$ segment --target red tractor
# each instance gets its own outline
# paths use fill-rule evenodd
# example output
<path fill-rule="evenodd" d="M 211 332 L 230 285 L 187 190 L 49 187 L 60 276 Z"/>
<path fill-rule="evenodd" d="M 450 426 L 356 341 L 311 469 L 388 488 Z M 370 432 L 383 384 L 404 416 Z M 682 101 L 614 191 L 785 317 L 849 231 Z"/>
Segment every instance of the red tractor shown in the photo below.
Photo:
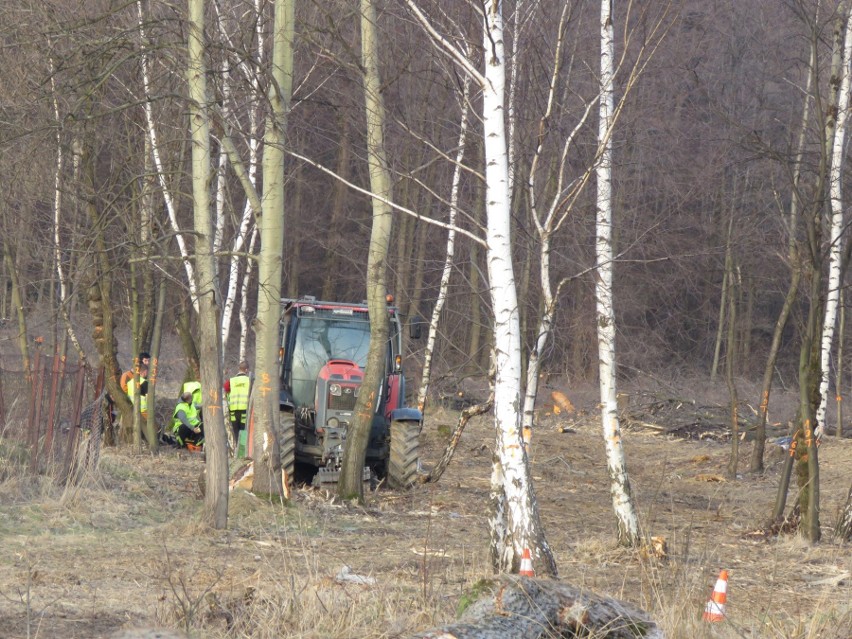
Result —
<path fill-rule="evenodd" d="M 355 404 L 360 392 L 370 341 L 370 328 L 367 305 L 317 301 L 314 297 L 282 300 L 279 404 L 280 408 L 279 433 L 282 467 L 292 479 L 296 462 L 317 470 L 312 483 L 318 485 L 337 483 L 347 431 L 353 420 Z M 414 481 L 419 461 L 419 439 L 422 417 L 420 410 L 405 406 L 405 380 L 402 370 L 401 322 L 396 308 L 387 306 L 390 328 L 385 359 L 385 368 L 366 453 L 365 479 L 386 477 L 392 487 L 406 487 Z M 412 326 L 411 337 L 419 338 L 419 325 Z"/>

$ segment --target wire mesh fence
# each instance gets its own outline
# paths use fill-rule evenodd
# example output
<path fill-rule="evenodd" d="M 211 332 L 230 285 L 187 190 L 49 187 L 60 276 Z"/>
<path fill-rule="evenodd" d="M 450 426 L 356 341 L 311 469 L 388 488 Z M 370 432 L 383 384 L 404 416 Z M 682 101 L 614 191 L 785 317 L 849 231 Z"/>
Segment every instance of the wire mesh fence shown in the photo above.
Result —
<path fill-rule="evenodd" d="M 79 443 L 86 439 L 84 457 L 90 458 L 92 449 L 89 434 L 96 430 L 97 446 L 99 450 L 103 423 L 104 395 L 101 391 L 102 379 L 89 384 L 83 365 L 71 363 L 57 352 L 47 355 L 39 345 L 34 351 L 29 371 L 10 367 L 7 362 L 0 361 L 0 458 L 15 462 L 6 467 L 25 468 L 31 473 L 47 473 L 64 480 L 77 463 Z"/>

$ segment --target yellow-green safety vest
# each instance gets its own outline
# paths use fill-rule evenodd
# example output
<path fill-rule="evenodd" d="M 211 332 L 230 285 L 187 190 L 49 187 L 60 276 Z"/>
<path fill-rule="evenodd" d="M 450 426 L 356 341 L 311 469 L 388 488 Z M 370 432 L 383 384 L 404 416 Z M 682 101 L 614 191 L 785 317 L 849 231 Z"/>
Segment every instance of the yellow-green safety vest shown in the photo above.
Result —
<path fill-rule="evenodd" d="M 240 374 L 229 379 L 230 391 L 228 395 L 228 403 L 230 411 L 247 410 L 248 406 L 250 383 L 250 379 L 248 375 Z"/>
<path fill-rule="evenodd" d="M 174 433 L 177 433 L 181 424 L 180 420 L 177 416 L 180 411 L 184 411 L 186 414 L 191 428 L 197 427 L 200 422 L 198 415 L 198 411 L 193 404 L 189 404 L 185 402 L 180 401 L 173 412 L 171 428 Z"/>
<path fill-rule="evenodd" d="M 127 394 L 132 404 L 134 402 L 134 398 L 136 387 L 136 382 L 135 377 L 129 380 L 127 386 Z M 147 395 L 140 395 L 139 402 L 139 406 L 140 412 L 145 413 L 147 410 Z M 139 381 L 140 387 L 146 380 L 145 378 L 140 376 Z"/>

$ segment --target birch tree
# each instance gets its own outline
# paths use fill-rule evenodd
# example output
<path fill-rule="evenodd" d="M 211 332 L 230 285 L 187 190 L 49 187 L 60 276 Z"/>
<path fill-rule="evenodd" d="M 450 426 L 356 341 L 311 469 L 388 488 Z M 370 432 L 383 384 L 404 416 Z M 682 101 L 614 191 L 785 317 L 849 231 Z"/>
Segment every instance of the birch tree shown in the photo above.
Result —
<path fill-rule="evenodd" d="M 450 226 L 447 236 L 447 247 L 438 292 L 429 325 L 429 332 L 424 357 L 420 388 L 418 394 L 418 407 L 422 413 L 425 409 L 427 396 L 431 379 L 432 362 L 438 330 L 440 316 L 445 304 L 454 262 L 456 233 L 455 227 L 458 210 L 459 188 L 461 173 L 465 155 L 468 126 L 468 111 L 471 81 L 469 76 L 465 76 L 463 92 L 461 99 L 461 109 L 458 150 L 456 154 L 450 193 L 448 222 Z"/>
<path fill-rule="evenodd" d="M 136 0 L 138 26 L 140 42 L 140 60 L 143 90 L 146 128 L 157 177 L 164 200 L 169 222 L 175 234 L 175 239 L 183 262 L 193 306 L 198 311 L 196 285 L 193 266 L 187 245 L 177 217 L 177 208 L 173 194 L 166 177 L 166 170 L 163 163 L 158 133 L 153 112 L 153 105 L 150 84 L 150 63 L 147 38 L 145 27 L 146 23 L 142 0 Z"/>
<path fill-rule="evenodd" d="M 519 408 L 521 404 L 521 357 L 519 315 L 512 260 L 510 193 L 504 104 L 506 68 L 504 45 L 504 27 L 501 0 L 492 0 L 486 4 L 483 25 L 484 77 L 481 86 L 483 93 L 483 131 L 485 158 L 487 234 L 487 263 L 494 324 L 495 396 L 494 409 L 497 446 L 492 475 L 492 493 L 496 500 L 492 518 L 492 551 L 499 571 L 517 571 L 524 549 L 529 549 L 537 561 L 539 574 L 555 575 L 557 570 L 540 521 L 526 449 L 522 442 Z"/>
<path fill-rule="evenodd" d="M 614 100 L 613 63 L 614 52 L 612 0 L 602 0 L 600 22 L 601 61 L 598 142 L 602 146 L 596 172 L 597 186 L 596 265 L 595 294 L 596 298 L 601 408 L 601 414 L 612 501 L 617 520 L 617 536 L 620 544 L 634 546 L 639 542 L 638 520 L 633 504 L 622 441 L 617 402 L 616 377 L 615 319 L 612 293 L 613 289 L 612 182 L 612 119 Z"/>
<path fill-rule="evenodd" d="M 847 10 L 842 58 L 842 77 L 837 102 L 837 119 L 831 147 L 831 160 L 829 182 L 830 205 L 828 277 L 820 353 L 821 375 L 819 389 L 819 397 L 816 414 L 815 434 L 818 438 L 824 432 L 830 373 L 830 357 L 837 320 L 838 306 L 842 282 L 844 216 L 842 192 L 842 174 L 844 162 L 845 137 L 849 113 L 852 66 L 852 12 L 842 3 L 839 11 Z"/>
<path fill-rule="evenodd" d="M 526 450 L 521 437 L 521 349 L 519 311 L 512 258 L 511 201 L 506 124 L 506 60 L 504 42 L 503 6 L 501 0 L 490 0 L 483 5 L 482 32 L 484 74 L 480 73 L 473 62 L 456 46 L 435 28 L 413 0 L 406 0 L 406 4 L 431 37 L 436 46 L 450 56 L 451 60 L 473 78 L 482 93 L 482 118 L 485 170 L 486 256 L 490 296 L 494 318 L 494 411 L 496 446 L 491 478 L 491 510 L 489 521 L 493 567 L 500 572 L 518 571 L 524 549 L 530 549 L 539 574 L 556 575 L 557 569 L 541 523 Z"/>

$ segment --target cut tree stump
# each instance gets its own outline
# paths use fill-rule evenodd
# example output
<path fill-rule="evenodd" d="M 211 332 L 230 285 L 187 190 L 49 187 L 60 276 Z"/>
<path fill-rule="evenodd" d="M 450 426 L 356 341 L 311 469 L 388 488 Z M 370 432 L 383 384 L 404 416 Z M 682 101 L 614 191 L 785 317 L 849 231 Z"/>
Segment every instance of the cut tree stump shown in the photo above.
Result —
<path fill-rule="evenodd" d="M 664 639 L 664 634 L 647 613 L 625 602 L 593 593 L 563 582 L 510 575 L 503 575 L 477 587 L 478 597 L 461 615 L 459 622 L 415 635 L 410 639 L 549 639 L 577 637 L 593 637 L 601 639 Z"/>

